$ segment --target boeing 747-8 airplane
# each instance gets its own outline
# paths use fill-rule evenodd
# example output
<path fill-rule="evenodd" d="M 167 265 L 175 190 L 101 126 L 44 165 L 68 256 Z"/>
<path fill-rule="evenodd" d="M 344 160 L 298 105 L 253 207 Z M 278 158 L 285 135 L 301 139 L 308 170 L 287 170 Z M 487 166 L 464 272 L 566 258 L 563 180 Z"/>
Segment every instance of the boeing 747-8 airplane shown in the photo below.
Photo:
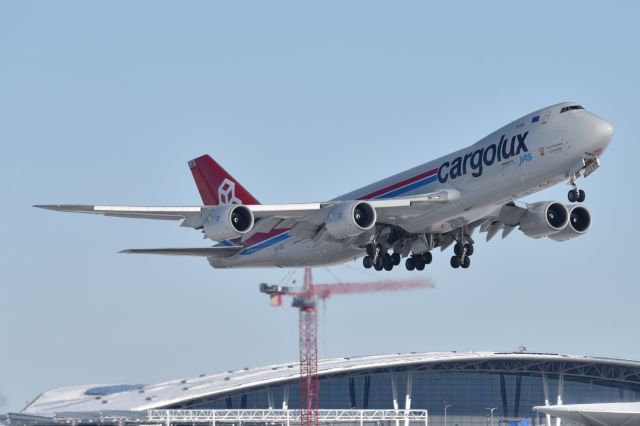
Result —
<path fill-rule="evenodd" d="M 613 129 L 611 124 L 574 103 L 567 102 L 540 109 L 501 128 L 469 147 L 348 193 L 333 200 L 313 203 L 281 204 L 262 204 L 209 156 L 201 156 L 188 163 L 205 205 L 188 207 L 153 207 L 78 205 L 42 205 L 36 206 L 53 210 L 133 218 L 182 220 L 181 226 L 197 229 L 216 244 L 209 247 L 133 249 L 123 252 L 199 256 L 206 257 L 213 268 L 266 267 L 298 267 L 337 264 L 362 257 L 364 267 L 391 271 L 404 257 L 407 270 L 422 270 L 432 259 L 432 250 L 439 247 L 442 251 L 453 244 L 455 251 L 449 262 L 453 268 L 468 268 L 474 249 L 473 231 L 485 232 L 488 241 L 501 231 L 503 238 L 517 228 L 530 237 L 563 241 L 582 235 L 589 230 L 591 223 L 590 211 L 580 205 L 549 201 L 524 204 L 516 200 L 564 181 L 572 186 L 567 198 L 572 203 L 585 201 L 585 192 L 577 187 L 577 177 L 588 176 L 599 167 L 599 158 L 612 139 Z"/>

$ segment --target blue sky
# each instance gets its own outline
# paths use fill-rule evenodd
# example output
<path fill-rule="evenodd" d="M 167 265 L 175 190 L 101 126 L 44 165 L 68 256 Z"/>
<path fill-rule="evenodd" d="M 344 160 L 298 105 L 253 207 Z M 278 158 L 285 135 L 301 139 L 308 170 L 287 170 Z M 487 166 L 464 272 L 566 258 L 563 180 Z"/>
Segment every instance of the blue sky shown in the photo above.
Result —
<path fill-rule="evenodd" d="M 186 162 L 203 153 L 211 154 L 262 202 L 320 201 L 466 146 L 523 114 L 559 101 L 574 100 L 615 124 L 615 139 L 602 159 L 603 167 L 583 182 L 594 226 L 587 236 L 564 243 L 528 239 L 519 232 L 502 241 L 478 242 L 469 271 L 451 270 L 448 253 L 437 254 L 425 274 L 434 280 L 438 288 L 413 294 L 385 294 L 331 299 L 321 322 L 321 356 L 444 350 L 516 350 L 521 343 L 533 351 L 588 354 L 640 359 L 637 314 L 638 287 L 635 266 L 638 239 L 636 182 L 640 57 L 637 1 L 605 6 L 598 2 L 321 2 L 0 2 L 0 174 L 3 204 L 0 233 L 0 412 L 18 410 L 45 389 L 83 383 L 141 383 L 297 359 L 297 314 L 292 308 L 273 309 L 256 289 L 259 282 L 277 282 L 285 270 L 212 270 L 203 259 L 117 255 L 124 247 L 203 246 L 200 234 L 169 223 L 53 213 L 32 208 L 37 203 L 192 205 L 201 203 Z M 366 280 L 381 277 L 353 263 L 330 270 L 341 279 Z M 567 186 L 563 185 L 532 196 L 531 200 L 565 200 Z M 319 268 L 317 281 L 332 281 L 331 274 Z M 407 277 L 415 275 L 398 269 L 393 276 Z"/>

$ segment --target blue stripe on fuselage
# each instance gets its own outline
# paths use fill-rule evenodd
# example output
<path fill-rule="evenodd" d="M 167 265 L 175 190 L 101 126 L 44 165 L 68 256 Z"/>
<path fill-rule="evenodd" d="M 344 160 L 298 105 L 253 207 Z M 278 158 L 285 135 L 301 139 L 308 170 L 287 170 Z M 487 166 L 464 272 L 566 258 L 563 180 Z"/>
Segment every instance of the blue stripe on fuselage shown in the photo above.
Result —
<path fill-rule="evenodd" d="M 437 172 L 436 174 L 429 176 L 400 188 L 391 191 L 385 194 L 380 195 L 374 198 L 376 199 L 381 199 L 392 198 L 405 193 L 434 182 L 437 180 Z M 250 255 L 291 237 L 287 231 L 269 239 L 247 248 L 240 252 L 240 255 Z"/>
<path fill-rule="evenodd" d="M 286 239 L 290 237 L 287 231 L 283 233 L 275 236 L 267 240 L 245 249 L 239 255 L 249 255 L 261 250 L 270 246 Z"/>

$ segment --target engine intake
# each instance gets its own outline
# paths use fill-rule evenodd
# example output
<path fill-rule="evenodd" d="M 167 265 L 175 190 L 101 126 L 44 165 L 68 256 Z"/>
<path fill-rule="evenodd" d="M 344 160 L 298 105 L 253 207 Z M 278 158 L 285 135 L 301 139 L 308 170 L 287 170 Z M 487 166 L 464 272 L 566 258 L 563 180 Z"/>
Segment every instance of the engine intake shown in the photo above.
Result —
<path fill-rule="evenodd" d="M 526 235 L 533 238 L 542 238 L 562 231 L 567 225 L 569 215 L 566 207 L 562 204 L 558 202 L 539 202 L 530 205 L 520 220 L 520 230 Z"/>
<path fill-rule="evenodd" d="M 330 235 L 338 239 L 342 239 L 356 236 L 370 229 L 375 225 L 377 216 L 375 210 L 369 203 L 362 201 L 355 201 L 351 202 L 343 202 L 334 207 L 330 213 L 325 223 L 326 228 Z"/>
<path fill-rule="evenodd" d="M 248 232 L 253 228 L 254 222 L 254 216 L 250 209 L 242 205 L 226 205 L 216 207 L 211 210 L 204 224 L 204 233 L 206 237 L 215 241 L 219 241 L 231 238 L 237 237 Z"/>
<path fill-rule="evenodd" d="M 589 211 L 585 207 L 577 205 L 569 205 L 567 208 L 569 212 L 569 225 L 559 232 L 548 236 L 549 238 L 559 242 L 571 239 L 583 235 L 590 229 L 591 223 L 591 216 Z"/>

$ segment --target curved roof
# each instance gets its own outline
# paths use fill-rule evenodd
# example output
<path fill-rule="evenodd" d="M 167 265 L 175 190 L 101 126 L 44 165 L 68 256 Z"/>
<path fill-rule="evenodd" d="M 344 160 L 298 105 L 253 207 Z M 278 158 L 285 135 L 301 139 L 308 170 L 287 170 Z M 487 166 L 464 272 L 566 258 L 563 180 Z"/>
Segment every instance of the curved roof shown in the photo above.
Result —
<path fill-rule="evenodd" d="M 215 397 L 229 392 L 285 382 L 295 381 L 299 376 L 298 361 L 293 363 L 243 369 L 146 385 L 85 385 L 61 388 L 45 392 L 23 409 L 22 413 L 40 415 L 52 415 L 57 412 L 116 410 L 136 411 L 173 406 L 199 399 Z M 584 356 L 519 352 L 431 352 L 333 358 L 320 360 L 318 368 L 319 376 L 355 374 L 376 370 L 394 369 L 498 372 L 553 373 L 563 372 L 567 376 L 576 376 L 635 383 L 640 383 L 640 361 Z"/>
<path fill-rule="evenodd" d="M 622 403 L 607 403 L 585 404 L 562 405 L 544 406 L 534 407 L 535 410 L 561 418 L 571 422 L 591 426 L 614 425 L 636 425 L 640 423 L 640 402 L 626 402 Z"/>

